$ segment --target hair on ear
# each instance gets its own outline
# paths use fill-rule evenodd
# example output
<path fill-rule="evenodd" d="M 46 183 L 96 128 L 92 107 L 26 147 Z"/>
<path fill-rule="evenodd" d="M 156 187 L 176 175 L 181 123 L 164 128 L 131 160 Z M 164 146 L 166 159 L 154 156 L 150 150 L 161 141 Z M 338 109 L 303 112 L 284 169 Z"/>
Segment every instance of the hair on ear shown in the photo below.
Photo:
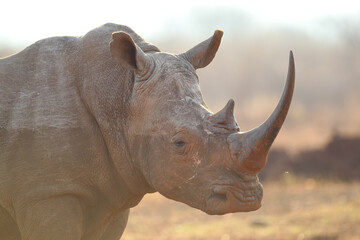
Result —
<path fill-rule="evenodd" d="M 184 53 L 179 56 L 181 56 L 191 63 L 195 69 L 206 67 L 213 59 L 214 58 L 217 51 L 221 42 L 221 39 L 223 35 L 223 31 L 221 30 L 216 30 L 213 35 L 213 36 L 206 40 L 200 43 L 191 49 Z"/>
<path fill-rule="evenodd" d="M 135 69 L 137 68 L 136 59 L 137 49 L 136 51 L 136 46 L 133 40 L 130 35 L 124 32 L 120 31 L 118 32 L 114 32 L 112 35 L 113 40 L 110 43 L 110 51 L 113 58 L 116 61 L 121 65 L 128 68 Z"/>

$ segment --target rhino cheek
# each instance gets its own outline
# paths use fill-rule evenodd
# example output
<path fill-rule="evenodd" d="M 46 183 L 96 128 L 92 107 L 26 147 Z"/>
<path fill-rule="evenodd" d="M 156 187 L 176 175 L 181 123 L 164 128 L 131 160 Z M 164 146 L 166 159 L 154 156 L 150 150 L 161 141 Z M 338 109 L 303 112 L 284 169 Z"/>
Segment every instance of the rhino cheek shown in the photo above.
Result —
<path fill-rule="evenodd" d="M 191 159 L 185 162 L 178 161 L 180 160 L 178 159 L 174 161 L 180 165 L 175 166 L 177 167 L 172 168 L 171 176 L 168 176 L 168 179 L 160 184 L 157 189 L 159 192 L 161 194 L 168 198 L 184 203 L 192 207 L 196 208 L 200 210 L 205 211 L 206 207 L 206 200 L 210 193 L 210 183 L 213 178 L 206 169 L 201 166 L 202 161 L 197 154 Z"/>
<path fill-rule="evenodd" d="M 210 188 L 207 181 L 201 181 L 202 177 L 198 175 L 190 180 L 184 182 L 180 185 L 176 187 L 165 192 L 160 191 L 158 192 L 168 198 L 181 202 L 189 206 L 200 210 L 206 212 L 206 201 L 210 193 Z"/>
<path fill-rule="evenodd" d="M 175 158 L 171 156 L 171 154 L 168 149 L 163 149 L 156 152 L 162 152 L 161 154 L 157 154 L 150 160 L 149 165 L 149 180 L 156 190 L 167 197 L 172 195 L 180 189 L 185 189 L 184 185 L 185 186 L 192 183 L 193 180 L 196 179 L 198 173 L 191 162 L 185 162 Z"/>

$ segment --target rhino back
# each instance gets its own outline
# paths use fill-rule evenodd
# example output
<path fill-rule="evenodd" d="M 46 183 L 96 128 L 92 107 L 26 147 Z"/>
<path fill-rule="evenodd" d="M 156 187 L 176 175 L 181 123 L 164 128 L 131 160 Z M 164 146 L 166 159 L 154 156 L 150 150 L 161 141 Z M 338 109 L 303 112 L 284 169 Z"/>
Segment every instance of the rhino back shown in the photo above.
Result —
<path fill-rule="evenodd" d="M 77 92 L 75 82 L 77 77 L 72 68 L 77 64 L 71 61 L 72 57 L 76 52 L 77 39 L 68 37 L 57 37 L 48 39 L 42 40 L 30 46 L 21 52 L 6 59 L 0 60 L 0 126 L 1 129 L 34 129 L 44 127 L 65 127 L 78 125 L 80 120 L 78 111 L 83 108 Z"/>
<path fill-rule="evenodd" d="M 41 40 L 28 47 L 16 55 L 0 60 L 0 129 L 13 129 L 28 128 L 32 129 L 43 126 L 54 127 L 71 127 L 83 125 L 83 116 L 87 114 L 86 107 L 92 99 L 83 99 L 87 89 L 81 89 L 85 83 L 94 86 L 100 83 L 96 90 L 101 90 L 100 88 L 107 90 L 113 89 L 115 80 L 120 85 L 117 89 L 124 97 L 124 102 L 131 95 L 132 87 L 132 74 L 126 71 L 119 66 L 115 66 L 110 56 L 109 47 L 112 31 L 124 31 L 129 33 L 144 51 L 159 51 L 156 47 L 146 42 L 131 29 L 126 26 L 108 23 L 93 30 L 82 37 L 57 37 Z M 119 81 L 119 74 L 124 79 Z M 92 98 L 99 97 L 95 94 Z"/>
<path fill-rule="evenodd" d="M 77 71 L 79 65 L 77 57 L 77 47 L 79 39 L 70 37 L 57 37 L 39 41 L 17 54 L 5 59 L 0 60 L 0 196 L 1 194 L 0 205 L 6 204 L 5 198 L 10 195 L 23 194 L 17 199 L 26 199 L 25 194 L 39 194 L 43 192 L 51 195 L 61 191 L 74 192 L 82 190 L 78 183 L 74 182 L 74 179 L 88 178 L 84 172 L 92 172 L 94 162 L 88 161 L 89 156 L 102 154 L 106 156 L 104 144 L 94 121 L 82 101 L 76 85 L 79 77 Z M 93 151 L 90 146 L 97 146 Z M 17 193 L 10 189 L 18 189 Z"/>

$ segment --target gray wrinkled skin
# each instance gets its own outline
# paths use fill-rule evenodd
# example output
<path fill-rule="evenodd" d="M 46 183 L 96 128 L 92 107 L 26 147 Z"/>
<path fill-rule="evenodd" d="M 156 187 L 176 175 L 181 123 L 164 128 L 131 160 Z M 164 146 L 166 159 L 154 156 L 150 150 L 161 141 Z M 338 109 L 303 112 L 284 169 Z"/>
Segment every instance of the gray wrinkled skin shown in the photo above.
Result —
<path fill-rule="evenodd" d="M 293 59 L 291 54 L 287 84 L 282 99 L 272 115 L 262 126 L 247 133 L 241 133 L 233 116 L 234 103 L 231 99 L 226 107 L 216 115 L 211 112 L 203 100 L 195 70 L 209 64 L 215 55 L 223 33 L 217 30 L 212 37 L 179 56 L 161 52 L 158 48 L 144 41 L 128 27 L 112 24 L 106 24 L 79 38 L 71 37 L 56 37 L 39 41 L 17 54 L 0 61 L 0 239 L 54 240 L 61 239 L 73 240 L 88 239 L 116 240 L 120 238 L 126 226 L 130 208 L 136 206 L 145 194 L 157 191 L 167 197 L 184 203 L 210 214 L 223 214 L 234 212 L 257 210 L 261 205 L 262 187 L 256 175 L 265 165 L 267 153 L 283 122 L 290 104 L 294 83 Z"/>

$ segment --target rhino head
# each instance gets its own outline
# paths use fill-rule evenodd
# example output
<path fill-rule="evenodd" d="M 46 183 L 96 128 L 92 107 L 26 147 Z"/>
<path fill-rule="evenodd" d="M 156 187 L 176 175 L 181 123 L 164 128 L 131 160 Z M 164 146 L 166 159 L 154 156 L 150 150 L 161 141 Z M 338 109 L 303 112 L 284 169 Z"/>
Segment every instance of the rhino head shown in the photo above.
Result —
<path fill-rule="evenodd" d="M 205 67 L 212 61 L 219 47 L 223 32 L 217 29 L 213 36 L 197 45 L 183 54 L 176 55 L 157 51 L 144 52 L 135 42 L 130 35 L 124 32 L 114 32 L 110 47 L 111 55 L 116 62 L 134 73 L 134 86 L 129 106 L 130 112 L 126 131 L 134 163 L 152 189 L 171 199 L 182 202 L 210 214 L 224 214 L 234 212 L 254 211 L 260 207 L 263 194 L 263 190 L 257 176 L 266 163 L 268 152 L 283 123 L 289 108 L 294 87 L 294 80 L 295 76 L 293 55 L 290 53 L 288 76 L 283 94 L 276 108 L 269 118 L 258 127 L 247 132 L 241 132 L 233 114 L 234 108 L 234 101 L 230 99 L 222 110 L 215 114 L 210 111 L 204 102 L 200 89 L 196 69 Z"/>

